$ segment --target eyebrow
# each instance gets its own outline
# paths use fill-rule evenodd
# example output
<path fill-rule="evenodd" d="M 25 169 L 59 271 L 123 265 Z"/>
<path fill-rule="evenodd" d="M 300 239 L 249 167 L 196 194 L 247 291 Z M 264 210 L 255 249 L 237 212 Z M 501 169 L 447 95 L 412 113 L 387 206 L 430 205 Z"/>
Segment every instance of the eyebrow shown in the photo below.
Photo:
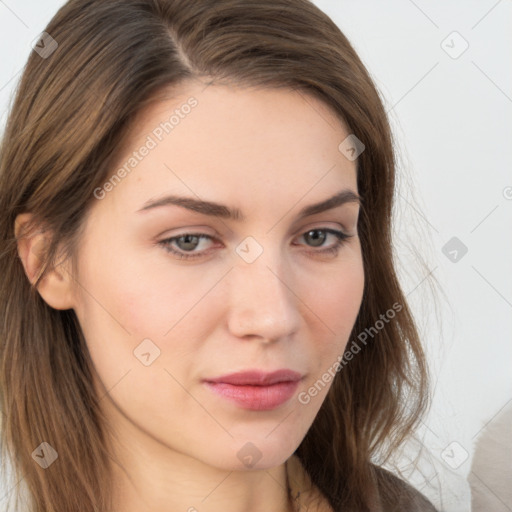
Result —
<path fill-rule="evenodd" d="M 213 202 L 188 197 L 172 195 L 168 195 L 164 197 L 147 201 L 136 213 L 144 212 L 155 208 L 172 205 L 179 206 L 201 214 L 226 219 L 237 221 L 244 221 L 245 217 L 239 209 L 231 209 L 225 205 Z M 361 205 L 363 198 L 351 189 L 344 189 L 327 199 L 317 203 L 309 205 L 300 210 L 298 217 L 302 218 L 323 212 L 348 203 L 357 203 Z"/>

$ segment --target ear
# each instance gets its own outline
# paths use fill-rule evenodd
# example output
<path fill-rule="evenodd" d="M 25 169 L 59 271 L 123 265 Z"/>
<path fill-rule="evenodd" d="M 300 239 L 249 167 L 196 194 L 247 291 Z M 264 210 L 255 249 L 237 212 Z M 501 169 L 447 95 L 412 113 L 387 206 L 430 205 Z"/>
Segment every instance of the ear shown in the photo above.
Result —
<path fill-rule="evenodd" d="M 17 241 L 18 253 L 24 268 L 26 275 L 31 283 L 35 282 L 43 262 L 43 257 L 48 240 L 48 234 L 42 230 L 38 230 L 28 233 L 27 229 L 30 223 L 33 222 L 33 215 L 29 213 L 23 213 L 16 216 L 14 230 Z M 55 309 L 62 310 L 70 309 L 74 306 L 73 299 L 73 280 L 69 270 L 69 265 L 66 260 L 56 266 L 47 270 L 37 287 L 38 292 L 46 303 Z"/>

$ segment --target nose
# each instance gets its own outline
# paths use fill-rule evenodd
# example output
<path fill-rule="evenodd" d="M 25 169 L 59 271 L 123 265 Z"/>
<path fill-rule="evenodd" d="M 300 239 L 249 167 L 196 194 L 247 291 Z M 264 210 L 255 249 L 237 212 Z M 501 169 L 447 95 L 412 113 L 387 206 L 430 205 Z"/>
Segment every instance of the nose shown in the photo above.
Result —
<path fill-rule="evenodd" d="M 257 337 L 263 342 L 268 343 L 289 337 L 298 330 L 300 323 L 299 299 L 294 291 L 294 284 L 290 272 L 285 274 L 282 270 L 283 264 L 276 258 L 271 259 L 268 255 L 269 251 L 265 251 L 256 261 L 249 263 L 242 261 L 237 263 L 235 267 L 229 274 L 229 301 L 228 324 L 230 332 L 235 336 L 242 338 Z"/>

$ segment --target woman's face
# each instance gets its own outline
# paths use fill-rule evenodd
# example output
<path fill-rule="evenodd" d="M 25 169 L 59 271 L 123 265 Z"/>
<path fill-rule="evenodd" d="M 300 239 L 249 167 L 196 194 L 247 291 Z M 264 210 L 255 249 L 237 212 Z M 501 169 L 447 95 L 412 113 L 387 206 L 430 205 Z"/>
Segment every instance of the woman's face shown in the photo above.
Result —
<path fill-rule="evenodd" d="M 310 427 L 332 383 L 332 370 L 346 345 L 361 304 L 364 281 L 361 249 L 357 231 L 359 204 L 354 200 L 304 213 L 304 209 L 348 190 L 357 195 L 356 164 L 338 148 L 349 135 L 328 107 L 312 97 L 289 90 L 255 90 L 191 84 L 172 99 L 151 106 L 135 124 L 130 144 L 107 184 L 96 191 L 79 250 L 74 304 L 97 374 L 101 402 L 126 450 L 135 446 L 153 451 L 155 455 L 178 453 L 216 467 L 228 469 L 267 468 L 281 464 L 294 452 Z M 264 374 L 289 369 L 270 381 L 265 385 Z M 338 232 L 350 235 L 336 250 Z M 225 376 L 238 372 L 251 372 L 231 379 Z M 180 197 L 181 206 L 172 202 L 167 196 Z"/>

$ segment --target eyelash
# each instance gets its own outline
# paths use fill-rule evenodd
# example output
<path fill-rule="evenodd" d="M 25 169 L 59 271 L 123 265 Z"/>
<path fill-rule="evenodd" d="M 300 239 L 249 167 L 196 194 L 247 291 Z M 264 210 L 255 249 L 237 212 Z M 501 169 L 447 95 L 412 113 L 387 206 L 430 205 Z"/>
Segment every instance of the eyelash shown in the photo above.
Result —
<path fill-rule="evenodd" d="M 193 259 L 199 257 L 204 256 L 206 252 L 192 253 L 187 253 L 173 249 L 170 244 L 175 241 L 183 237 L 192 236 L 200 237 L 198 239 L 208 239 L 215 240 L 215 238 L 203 233 L 194 233 L 184 233 L 174 237 L 168 238 L 158 242 L 158 245 L 162 246 L 165 250 L 180 259 Z M 319 250 L 307 251 L 315 254 L 336 256 L 339 250 L 346 242 L 350 238 L 355 235 L 348 235 L 340 231 L 327 228 L 314 228 L 302 233 L 302 236 L 313 231 L 318 231 L 328 233 L 333 235 L 337 238 L 334 246 Z"/>

